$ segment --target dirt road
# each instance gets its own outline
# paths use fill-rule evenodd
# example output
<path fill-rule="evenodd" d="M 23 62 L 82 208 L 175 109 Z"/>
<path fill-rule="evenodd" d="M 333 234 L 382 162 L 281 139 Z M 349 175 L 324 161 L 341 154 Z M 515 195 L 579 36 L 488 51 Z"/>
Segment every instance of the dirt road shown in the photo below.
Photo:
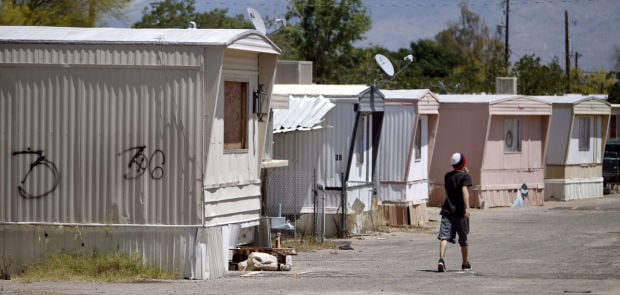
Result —
<path fill-rule="evenodd" d="M 473 271 L 466 274 L 460 271 L 460 254 L 458 246 L 449 245 L 446 262 L 449 273 L 436 273 L 438 245 L 436 238 L 437 221 L 432 223 L 429 230 L 396 230 L 348 239 L 354 250 L 324 250 L 311 253 L 303 253 L 293 258 L 293 269 L 288 272 L 230 272 L 224 278 L 207 281 L 189 281 L 185 280 L 119 284 L 89 283 L 42 283 L 26 284 L 13 281 L 0 281 L 0 294 L 263 294 L 448 294 L 456 292 L 466 294 L 620 294 L 620 195 L 610 195 L 600 199 L 566 202 L 546 202 L 544 207 L 500 208 L 473 211 L 471 222 L 470 255 Z M 437 219 L 437 208 L 430 208 L 429 216 Z"/>

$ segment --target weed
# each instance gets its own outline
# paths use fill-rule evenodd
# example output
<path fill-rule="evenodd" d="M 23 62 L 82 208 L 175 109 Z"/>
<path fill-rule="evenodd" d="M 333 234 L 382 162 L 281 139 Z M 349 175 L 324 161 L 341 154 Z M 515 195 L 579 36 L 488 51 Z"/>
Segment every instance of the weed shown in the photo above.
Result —
<path fill-rule="evenodd" d="M 281 247 L 286 248 L 292 248 L 299 252 L 308 252 L 327 249 L 337 249 L 338 244 L 332 241 L 327 241 L 322 242 L 318 241 L 314 238 L 310 237 L 303 237 L 299 239 L 287 239 L 282 241 Z"/>
<path fill-rule="evenodd" d="M 107 282 L 128 282 L 149 279 L 173 279 L 174 275 L 163 272 L 157 268 L 146 266 L 137 255 L 130 255 L 125 253 L 119 252 L 103 254 L 95 251 L 91 254 L 81 252 L 71 253 L 62 251 L 48 257 L 42 264 L 30 265 L 25 268 L 24 272 L 17 277 L 17 279 L 25 282 L 48 281 L 84 281 Z"/>
<path fill-rule="evenodd" d="M 0 260 L 0 280 L 10 280 L 11 276 L 10 277 L 10 272 L 13 259 L 10 255 L 4 254 Z"/>

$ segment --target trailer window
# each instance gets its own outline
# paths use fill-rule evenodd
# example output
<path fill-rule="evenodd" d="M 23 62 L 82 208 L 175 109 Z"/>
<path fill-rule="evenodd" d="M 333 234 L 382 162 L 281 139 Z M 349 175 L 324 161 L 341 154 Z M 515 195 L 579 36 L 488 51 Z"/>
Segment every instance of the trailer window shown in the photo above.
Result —
<path fill-rule="evenodd" d="M 505 122 L 504 127 L 505 125 L 504 132 L 504 143 L 505 141 L 504 150 L 506 152 L 521 152 L 522 148 L 521 143 L 521 120 L 514 118 L 508 118 L 503 122 Z"/>
<path fill-rule="evenodd" d="M 579 127 L 579 151 L 589 151 L 590 149 L 590 132 L 591 118 L 589 117 L 579 117 L 578 120 L 579 124 L 578 129 Z"/>
<path fill-rule="evenodd" d="M 367 125 L 369 121 L 367 116 L 362 115 L 359 119 L 357 130 L 356 139 L 356 153 L 357 163 L 360 164 L 364 163 L 365 153 L 369 148 L 368 143 L 369 145 L 368 136 L 368 131 L 369 129 Z"/>
<path fill-rule="evenodd" d="M 414 142 L 415 161 L 421 161 L 422 155 L 421 151 L 422 147 L 422 120 L 418 119 L 416 127 Z"/>
<path fill-rule="evenodd" d="M 248 87 L 247 82 L 226 81 L 224 86 L 224 150 L 232 150 L 247 149 L 247 98 L 248 96 L 247 91 Z"/>

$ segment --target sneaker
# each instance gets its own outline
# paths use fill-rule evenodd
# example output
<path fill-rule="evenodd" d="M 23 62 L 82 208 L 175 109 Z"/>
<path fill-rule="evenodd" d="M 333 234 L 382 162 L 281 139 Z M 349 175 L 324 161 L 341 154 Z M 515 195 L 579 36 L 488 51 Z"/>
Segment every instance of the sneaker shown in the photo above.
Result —
<path fill-rule="evenodd" d="M 468 271 L 472 269 L 471 265 L 468 261 L 467 263 L 462 265 L 462 270 L 464 271 Z"/>
<path fill-rule="evenodd" d="M 438 272 L 447 272 L 447 270 L 445 266 L 445 263 L 443 259 L 439 259 L 438 266 Z"/>

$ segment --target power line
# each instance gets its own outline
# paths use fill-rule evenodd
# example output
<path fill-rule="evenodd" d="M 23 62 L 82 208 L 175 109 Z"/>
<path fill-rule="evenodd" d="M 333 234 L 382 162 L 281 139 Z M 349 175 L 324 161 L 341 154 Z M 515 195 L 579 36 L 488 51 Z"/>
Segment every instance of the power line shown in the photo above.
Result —
<path fill-rule="evenodd" d="M 446 8 L 457 7 L 459 6 L 459 2 L 450 1 L 449 3 L 437 3 L 424 0 L 423 2 L 415 3 L 406 2 L 399 0 L 391 3 L 388 1 L 365 3 L 370 1 L 364 1 L 364 5 L 368 7 L 391 8 Z M 523 0 L 519 1 L 512 1 L 511 5 L 521 6 L 547 4 L 553 4 L 562 3 L 569 4 L 588 3 L 606 1 L 617 1 L 615 0 Z M 245 7 L 249 5 L 247 1 L 220 1 L 201 1 L 202 4 L 227 7 L 234 6 L 240 6 Z M 472 7 L 481 6 L 496 6 L 501 5 L 504 0 L 490 0 L 482 2 L 467 2 L 468 6 Z M 288 2 L 282 1 L 273 1 L 267 0 L 264 2 L 258 2 L 260 1 L 251 2 L 252 5 L 265 7 L 268 6 L 279 6 L 288 5 Z M 337 3 L 335 4 L 313 4 L 308 6 L 331 6 L 335 7 L 340 5 Z"/>

